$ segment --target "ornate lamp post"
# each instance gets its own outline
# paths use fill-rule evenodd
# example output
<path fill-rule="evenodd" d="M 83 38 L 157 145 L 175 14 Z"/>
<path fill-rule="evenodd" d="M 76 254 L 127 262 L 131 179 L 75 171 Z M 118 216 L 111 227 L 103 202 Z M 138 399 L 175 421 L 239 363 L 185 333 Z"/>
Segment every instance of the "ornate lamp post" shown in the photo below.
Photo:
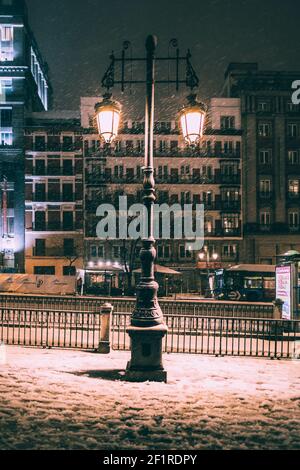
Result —
<path fill-rule="evenodd" d="M 159 305 L 157 294 L 159 286 L 155 280 L 154 265 L 156 255 L 154 233 L 154 220 L 153 207 L 156 199 L 155 192 L 153 143 L 154 131 L 154 111 L 155 83 L 167 84 L 172 83 L 179 89 L 180 84 L 184 84 L 192 90 L 198 86 L 199 80 L 190 62 L 191 56 L 189 50 L 185 57 L 180 57 L 176 39 L 169 43 L 176 48 L 176 57 L 155 58 L 155 53 L 157 45 L 157 38 L 149 35 L 146 42 L 146 58 L 126 58 L 126 51 L 131 44 L 126 42 L 120 59 L 111 56 L 111 63 L 102 81 L 102 85 L 109 90 L 116 84 L 120 84 L 123 92 L 126 84 L 146 84 L 145 133 L 145 159 L 143 188 L 144 192 L 143 202 L 147 210 L 147 236 L 142 240 L 141 259 L 142 274 L 137 290 L 136 306 L 132 315 L 131 324 L 127 331 L 131 339 L 131 360 L 127 366 L 126 379 L 134 381 L 166 381 L 167 375 L 162 363 L 162 340 L 168 331 L 163 319 L 163 314 Z M 202 138 L 206 108 L 204 104 L 197 102 L 196 95 L 192 94 L 189 98 L 189 104 L 181 110 L 179 117 L 184 138 L 189 144 L 194 145 Z M 106 94 L 103 101 L 96 105 L 96 118 L 100 137 L 107 143 L 111 143 L 116 136 L 120 118 L 120 104 L 111 101 L 111 94 Z M 155 61 L 175 61 L 176 69 L 176 78 L 171 80 L 156 80 L 155 67 Z M 146 80 L 126 79 L 126 63 L 141 62 L 146 62 Z M 115 80 L 115 68 L 118 63 L 121 67 L 121 76 L 120 80 Z M 180 65 L 183 61 L 186 66 L 186 74 L 184 78 L 180 78 Z"/>

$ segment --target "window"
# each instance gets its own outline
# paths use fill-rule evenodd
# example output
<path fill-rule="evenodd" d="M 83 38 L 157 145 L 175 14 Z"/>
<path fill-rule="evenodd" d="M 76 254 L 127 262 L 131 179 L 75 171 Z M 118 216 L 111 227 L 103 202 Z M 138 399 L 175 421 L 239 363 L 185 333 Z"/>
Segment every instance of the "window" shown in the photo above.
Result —
<path fill-rule="evenodd" d="M 222 257 L 225 258 L 235 258 L 237 254 L 237 245 L 233 244 L 228 244 L 230 245 L 223 245 L 222 252 Z"/>
<path fill-rule="evenodd" d="M 299 195 L 299 180 L 289 180 L 288 184 L 288 188 L 289 196 L 292 197 L 298 197 Z"/>
<path fill-rule="evenodd" d="M 14 57 L 13 42 L 13 27 L 9 26 L 1 26 L 0 29 L 0 60 L 4 62 L 7 61 L 13 61 Z"/>
<path fill-rule="evenodd" d="M 239 227 L 239 215 L 237 214 L 228 214 L 222 216 L 222 227 L 225 233 L 230 233 L 233 231 L 237 230 Z"/>
<path fill-rule="evenodd" d="M 69 211 L 64 211 L 63 214 L 63 230 L 69 231 L 73 231 L 74 227 L 73 218 L 73 212 Z"/>
<path fill-rule="evenodd" d="M 39 160 L 35 160 L 35 175 L 40 176 L 46 175 L 45 174 L 45 169 L 46 171 L 45 164 L 45 160 L 37 159 Z"/>
<path fill-rule="evenodd" d="M 104 252 L 104 246 L 102 245 L 101 244 L 98 248 L 98 256 L 99 258 L 103 258 L 105 257 Z"/>
<path fill-rule="evenodd" d="M 62 150 L 68 152 L 66 151 L 71 151 L 73 148 L 73 137 L 71 136 L 63 136 L 63 141 Z"/>
<path fill-rule="evenodd" d="M 73 161 L 71 160 L 67 160 L 63 159 L 63 172 L 64 176 L 72 176 L 73 174 Z"/>
<path fill-rule="evenodd" d="M 34 192 L 35 197 L 35 201 L 40 202 L 44 202 L 46 199 L 46 187 L 45 183 L 36 183 L 35 186 L 35 194 Z"/>
<path fill-rule="evenodd" d="M 113 246 L 113 259 L 120 259 L 121 254 L 120 247 L 121 246 Z"/>
<path fill-rule="evenodd" d="M 271 215 L 269 211 L 262 211 L 260 214 L 260 224 L 264 227 L 269 227 L 271 223 Z"/>
<path fill-rule="evenodd" d="M 64 256 L 74 256 L 75 250 L 74 244 L 74 240 L 72 239 L 64 239 L 63 244 L 63 248 Z"/>
<path fill-rule="evenodd" d="M 63 201 L 66 202 L 70 202 L 74 201 L 74 194 L 73 187 L 73 183 L 64 183 L 63 186 Z"/>
<path fill-rule="evenodd" d="M 35 214 L 35 231 L 45 231 L 46 229 L 46 213 L 43 211 L 36 211 Z"/>
<path fill-rule="evenodd" d="M 270 111 L 270 103 L 269 101 L 259 100 L 258 102 L 258 106 L 257 108 L 259 112 L 265 112 Z"/>
<path fill-rule="evenodd" d="M 60 157 L 58 156 L 49 157 L 48 158 L 48 175 L 60 175 L 61 171 L 60 166 Z"/>
<path fill-rule="evenodd" d="M 187 250 L 185 245 L 180 245 L 179 248 L 179 257 L 183 259 L 187 258 L 190 259 L 192 258 L 192 251 L 188 249 Z"/>
<path fill-rule="evenodd" d="M 297 138 L 299 133 L 298 130 L 299 130 L 298 125 L 297 123 L 292 123 L 288 124 L 288 137 L 291 138 Z"/>
<path fill-rule="evenodd" d="M 53 202 L 60 201 L 61 197 L 60 192 L 60 184 L 59 180 L 49 180 L 48 183 L 48 200 L 49 202 Z"/>
<path fill-rule="evenodd" d="M 75 276 L 76 274 L 76 267 L 74 266 L 64 266 L 63 269 L 63 276 Z"/>
<path fill-rule="evenodd" d="M 10 108 L 1 108 L 0 111 L 0 127 L 3 128 L 11 128 L 12 126 L 12 109 Z"/>
<path fill-rule="evenodd" d="M 221 116 L 220 123 L 221 125 L 221 129 L 235 129 L 235 117 L 233 116 Z"/>
<path fill-rule="evenodd" d="M 260 123 L 258 126 L 258 135 L 261 137 L 270 137 L 272 134 L 272 127 L 271 123 Z"/>
<path fill-rule="evenodd" d="M 90 257 L 93 258 L 97 258 L 97 246 L 93 245 L 90 248 Z"/>
<path fill-rule="evenodd" d="M 178 141 L 176 140 L 172 140 L 170 143 L 170 147 L 171 151 L 178 151 Z"/>
<path fill-rule="evenodd" d="M 299 216 L 299 212 L 297 211 L 293 211 L 289 213 L 289 228 L 295 230 L 299 229 L 299 220 L 300 220 Z"/>
<path fill-rule="evenodd" d="M 34 256 L 38 257 L 42 257 L 46 255 L 46 240 L 44 239 L 36 239 L 35 241 Z"/>
<path fill-rule="evenodd" d="M 0 91 L 1 95 L 2 93 L 5 94 L 7 92 L 12 91 L 13 85 L 12 78 L 2 79 L 4 78 L 0 79 L 0 87 L 1 87 Z"/>
<path fill-rule="evenodd" d="M 60 231 L 61 229 L 61 224 L 60 220 L 61 214 L 60 216 L 60 211 L 56 210 L 50 210 L 48 213 L 48 229 L 51 231 Z"/>
<path fill-rule="evenodd" d="M 288 151 L 288 163 L 291 165 L 298 165 L 300 162 L 300 152 L 296 150 L 292 150 Z"/>
<path fill-rule="evenodd" d="M 159 245 L 158 248 L 158 258 L 161 259 L 169 259 L 170 257 L 170 247 L 167 245 Z"/>
<path fill-rule="evenodd" d="M 13 142 L 13 135 L 12 130 L 10 131 L 1 131 L 0 129 L 0 145 L 3 146 L 12 146 Z"/>
<path fill-rule="evenodd" d="M 35 136 L 35 143 L 34 150 L 39 151 L 45 151 L 46 147 L 46 137 L 44 136 Z"/>
<path fill-rule="evenodd" d="M 34 274 L 37 275 L 55 275 L 55 266 L 44 266 L 38 267 L 40 266 L 35 266 L 34 269 Z"/>
<path fill-rule="evenodd" d="M 272 150 L 270 149 L 263 149 L 259 151 L 259 163 L 263 165 L 270 165 L 272 162 Z"/>
<path fill-rule="evenodd" d="M 260 194 L 261 197 L 270 197 L 271 193 L 271 187 L 272 189 L 271 180 L 269 179 L 262 179 L 264 180 L 260 180 L 259 186 Z"/>

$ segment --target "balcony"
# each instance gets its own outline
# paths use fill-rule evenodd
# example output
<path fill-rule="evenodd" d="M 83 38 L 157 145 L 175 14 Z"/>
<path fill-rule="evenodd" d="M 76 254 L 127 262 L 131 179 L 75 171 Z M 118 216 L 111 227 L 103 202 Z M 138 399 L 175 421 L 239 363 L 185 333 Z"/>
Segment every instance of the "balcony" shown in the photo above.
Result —
<path fill-rule="evenodd" d="M 47 152 L 54 153 L 59 152 L 57 153 L 65 152 L 63 153 L 74 152 L 81 152 L 82 150 L 82 145 L 66 145 L 60 144 L 54 145 L 44 144 L 37 144 L 32 147 L 33 148 L 26 149 L 27 152 Z"/>
<path fill-rule="evenodd" d="M 156 149 L 154 151 L 154 157 L 178 157 L 185 158 L 183 157 L 196 158 L 205 158 L 232 159 L 236 160 L 241 158 L 241 153 L 238 151 L 227 152 L 220 150 L 207 149 L 177 148 L 171 149 L 167 148 L 162 150 Z M 106 159 L 110 157 L 135 157 L 144 158 L 144 150 L 133 148 L 128 149 L 124 148 L 116 150 L 112 148 L 110 149 L 87 149 L 84 156 L 101 159 Z"/>
<path fill-rule="evenodd" d="M 76 255 L 65 252 L 63 248 L 61 247 L 49 247 L 44 250 L 33 248 L 33 252 L 32 250 L 33 257 L 40 257 L 38 258 L 45 257 L 60 257 L 58 258 L 67 257 L 71 257 Z"/>
<path fill-rule="evenodd" d="M 48 224 L 34 224 L 33 227 L 32 231 L 37 232 L 74 232 L 78 230 L 81 228 L 75 227 L 75 224 L 62 224 L 58 223 L 54 224 L 50 223 Z"/>

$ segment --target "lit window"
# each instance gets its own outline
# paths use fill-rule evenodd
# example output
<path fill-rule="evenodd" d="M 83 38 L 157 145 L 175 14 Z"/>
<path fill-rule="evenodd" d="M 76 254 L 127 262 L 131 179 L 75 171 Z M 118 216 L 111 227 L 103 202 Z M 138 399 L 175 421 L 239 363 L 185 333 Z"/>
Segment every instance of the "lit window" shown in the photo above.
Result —
<path fill-rule="evenodd" d="M 270 137 L 272 133 L 272 127 L 270 123 L 260 123 L 258 126 L 258 133 L 260 137 Z"/>
<path fill-rule="evenodd" d="M 262 211 L 260 214 L 260 224 L 264 227 L 269 227 L 271 223 L 271 215 L 269 211 Z"/>
<path fill-rule="evenodd" d="M 12 131 L 8 132 L 5 131 L 5 132 L 0 131 L 0 145 L 3 146 L 12 146 L 13 140 L 13 135 Z"/>
<path fill-rule="evenodd" d="M 288 151 L 288 161 L 290 165 L 296 165 L 300 163 L 300 155 L 298 151 L 296 150 L 290 150 L 292 151 Z"/>
<path fill-rule="evenodd" d="M 271 180 L 269 179 L 262 179 L 264 180 L 260 180 L 260 196 L 263 197 L 269 197 L 271 194 Z"/>
<path fill-rule="evenodd" d="M 13 27 L 7 27 L 2 26 L 1 28 L 0 26 L 0 60 L 3 61 L 13 61 L 14 57 L 13 50 Z"/>
<path fill-rule="evenodd" d="M 299 229 L 299 213 L 298 211 L 294 211 L 289 213 L 289 225 L 290 229 L 295 229 L 293 230 Z"/>
<path fill-rule="evenodd" d="M 289 180 L 288 185 L 288 189 L 290 197 L 298 197 L 299 195 L 299 180 Z"/>

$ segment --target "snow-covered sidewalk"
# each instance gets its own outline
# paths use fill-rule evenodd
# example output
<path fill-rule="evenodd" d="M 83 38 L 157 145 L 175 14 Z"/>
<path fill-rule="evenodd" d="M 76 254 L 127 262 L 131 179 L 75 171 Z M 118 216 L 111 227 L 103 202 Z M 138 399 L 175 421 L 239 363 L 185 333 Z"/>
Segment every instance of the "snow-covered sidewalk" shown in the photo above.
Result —
<path fill-rule="evenodd" d="M 7 363 L 0 365 L 0 449 L 103 449 L 107 450 L 126 449 L 176 450 L 209 449 L 300 449 L 300 361 L 275 361 L 260 359 L 236 358 L 221 358 L 187 355 L 164 355 L 164 362 L 168 372 L 168 384 L 151 383 L 137 384 L 123 382 L 121 374 L 129 357 L 128 353 L 115 352 L 108 356 L 78 351 L 44 350 L 7 347 Z"/>

